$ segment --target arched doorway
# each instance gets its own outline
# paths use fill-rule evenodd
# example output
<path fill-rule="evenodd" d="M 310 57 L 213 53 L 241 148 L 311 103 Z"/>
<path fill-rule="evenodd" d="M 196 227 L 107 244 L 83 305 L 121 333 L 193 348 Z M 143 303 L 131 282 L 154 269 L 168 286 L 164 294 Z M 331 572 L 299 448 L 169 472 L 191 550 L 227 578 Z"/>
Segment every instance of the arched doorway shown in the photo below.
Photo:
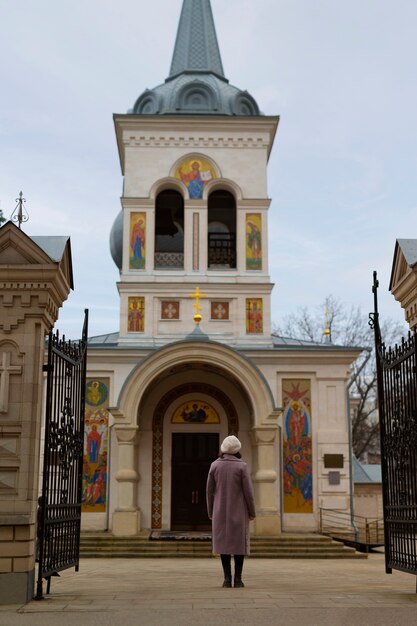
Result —
<path fill-rule="evenodd" d="M 216 385 L 198 382 L 189 382 L 173 388 L 162 397 L 156 406 L 153 419 L 152 486 L 152 528 L 161 529 L 163 516 L 162 510 L 163 502 L 161 495 L 168 486 L 164 484 L 163 459 L 168 457 L 164 452 L 164 445 L 169 447 L 171 495 L 170 500 L 170 525 L 172 530 L 208 530 L 210 526 L 205 503 L 205 486 L 210 465 L 218 456 L 221 431 L 235 434 L 239 433 L 239 423 L 235 405 L 225 393 Z M 222 426 L 222 420 L 227 423 Z"/>
<path fill-rule="evenodd" d="M 211 524 L 207 514 L 205 495 L 205 488 L 210 465 L 217 456 L 219 448 L 219 433 L 183 432 L 174 432 L 172 436 L 171 495 L 171 529 L 177 531 L 203 531 L 211 529 Z"/>

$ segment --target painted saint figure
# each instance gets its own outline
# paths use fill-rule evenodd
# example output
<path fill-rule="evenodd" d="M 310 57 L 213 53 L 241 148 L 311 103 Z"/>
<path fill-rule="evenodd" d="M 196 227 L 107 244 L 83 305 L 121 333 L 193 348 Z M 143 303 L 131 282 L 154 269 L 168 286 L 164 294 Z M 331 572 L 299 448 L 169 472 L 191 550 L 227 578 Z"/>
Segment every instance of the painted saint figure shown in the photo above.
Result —
<path fill-rule="evenodd" d="M 251 334 L 258 334 L 263 332 L 263 320 L 262 305 L 261 301 L 253 300 L 249 300 L 247 308 L 247 332 Z"/>
<path fill-rule="evenodd" d="M 141 304 L 143 304 L 139 300 L 134 298 L 132 299 L 129 298 L 128 328 L 128 332 L 144 332 L 144 317 L 142 308 Z"/>
<path fill-rule="evenodd" d="M 200 170 L 200 164 L 198 161 L 194 161 L 191 165 L 191 170 L 189 173 L 185 173 L 181 166 L 178 171 L 179 175 L 182 181 L 188 188 L 190 198 L 201 199 L 203 195 L 204 186 L 211 178 L 211 173 L 209 170 L 202 172 Z"/>
<path fill-rule="evenodd" d="M 100 435 L 97 429 L 97 425 L 93 424 L 90 432 L 87 438 L 87 452 L 89 459 L 89 463 L 98 463 L 98 457 L 101 439 Z"/>
<path fill-rule="evenodd" d="M 248 225 L 251 229 L 248 235 L 248 245 L 251 250 L 253 260 L 258 261 L 261 257 L 261 233 L 257 225 L 252 222 L 248 221 Z"/>
<path fill-rule="evenodd" d="M 207 414 L 205 410 L 201 407 L 199 409 L 198 404 L 193 404 L 191 411 L 184 410 L 181 414 L 185 421 L 190 422 L 203 422 L 207 419 Z"/>
<path fill-rule="evenodd" d="M 143 227 L 144 223 L 144 220 L 140 219 L 133 224 L 131 236 L 131 247 L 133 252 L 133 256 L 136 261 L 143 261 L 144 257 L 143 253 L 143 249 L 145 242 L 145 231 Z"/>

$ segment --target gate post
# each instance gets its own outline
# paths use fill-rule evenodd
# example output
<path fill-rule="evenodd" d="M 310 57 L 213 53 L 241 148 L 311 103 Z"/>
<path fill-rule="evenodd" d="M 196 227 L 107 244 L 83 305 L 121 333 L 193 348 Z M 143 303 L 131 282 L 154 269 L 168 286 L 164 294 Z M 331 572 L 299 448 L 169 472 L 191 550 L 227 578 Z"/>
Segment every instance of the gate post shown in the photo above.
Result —
<path fill-rule="evenodd" d="M 32 599 L 34 589 L 37 499 L 39 491 L 39 464 L 41 431 L 45 337 L 57 319 L 59 310 L 73 286 L 70 244 L 68 237 L 29 237 L 9 221 L 0 230 L 0 555 L 0 604 L 25 603 Z"/>

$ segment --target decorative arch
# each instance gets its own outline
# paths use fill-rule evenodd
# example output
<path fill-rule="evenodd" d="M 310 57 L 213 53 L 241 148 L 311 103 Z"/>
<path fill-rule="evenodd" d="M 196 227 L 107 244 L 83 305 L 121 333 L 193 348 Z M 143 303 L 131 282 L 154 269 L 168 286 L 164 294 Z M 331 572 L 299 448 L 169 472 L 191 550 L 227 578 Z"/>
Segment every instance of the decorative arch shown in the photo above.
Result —
<path fill-rule="evenodd" d="M 159 113 L 160 111 L 161 102 L 160 97 L 150 90 L 146 90 L 137 100 L 134 106 L 133 111 L 134 114 L 155 115 Z"/>
<path fill-rule="evenodd" d="M 188 199 L 188 190 L 186 186 L 182 181 L 175 177 L 170 175 L 170 176 L 155 181 L 150 189 L 149 194 L 149 198 L 155 202 L 157 195 L 163 191 L 171 189 L 178 191 L 182 195 L 184 199 Z"/>
<path fill-rule="evenodd" d="M 252 96 L 246 91 L 237 94 L 231 97 L 230 104 L 232 111 L 234 115 L 243 116 L 259 116 L 260 114 L 259 108 L 256 102 Z"/>
<path fill-rule="evenodd" d="M 125 381 L 118 398 L 118 406 L 111 411 L 115 416 L 115 420 L 120 426 L 137 425 L 138 409 L 144 396 L 152 383 L 165 373 L 176 367 L 188 366 L 190 362 L 210 367 L 219 373 L 226 372 L 229 378 L 238 382 L 247 395 L 251 408 L 254 427 L 259 426 L 275 409 L 275 402 L 270 388 L 267 381 L 261 371 L 246 357 L 229 346 L 212 341 L 200 341 L 187 340 L 179 342 L 175 342 L 163 347 L 149 355 L 135 367 Z"/>
<path fill-rule="evenodd" d="M 235 198 L 236 202 L 243 200 L 243 194 L 241 188 L 233 181 L 229 179 L 223 178 L 218 178 L 214 180 L 209 182 L 204 189 L 203 198 L 208 200 L 208 196 L 214 191 L 221 190 L 226 190 L 230 192 Z"/>
<path fill-rule="evenodd" d="M 176 109 L 181 111 L 196 112 L 200 112 L 217 111 L 219 108 L 219 103 L 217 95 L 209 85 L 200 81 L 196 80 L 190 83 L 186 83 L 179 91 L 176 97 Z"/>
<path fill-rule="evenodd" d="M 152 529 L 160 529 L 162 522 L 163 458 L 163 424 L 167 409 L 175 399 L 189 393 L 203 393 L 217 400 L 223 407 L 226 413 L 228 420 L 228 433 L 238 435 L 239 429 L 239 422 L 236 408 L 229 398 L 217 387 L 211 384 L 195 382 L 190 382 L 176 387 L 165 394 L 161 399 L 157 405 L 154 412 L 152 425 L 153 435 L 152 462 L 152 498 L 151 502 L 152 520 Z"/>

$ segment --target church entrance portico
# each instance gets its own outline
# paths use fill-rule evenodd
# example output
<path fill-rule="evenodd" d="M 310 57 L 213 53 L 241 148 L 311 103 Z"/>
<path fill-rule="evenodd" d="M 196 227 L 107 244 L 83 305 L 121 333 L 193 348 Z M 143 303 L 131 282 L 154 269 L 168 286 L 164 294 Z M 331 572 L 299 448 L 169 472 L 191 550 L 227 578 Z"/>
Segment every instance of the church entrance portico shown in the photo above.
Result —
<path fill-rule="evenodd" d="M 120 442 L 116 479 L 122 478 L 120 493 L 131 493 L 132 501 L 116 508 L 112 516 L 114 535 L 120 527 L 126 535 L 126 525 L 118 525 L 120 520 L 129 517 L 135 524 L 134 511 L 138 527 L 129 526 L 129 534 L 135 534 L 141 530 L 208 530 L 210 526 L 205 506 L 205 487 L 209 466 L 217 457 L 221 440 L 229 434 L 237 434 L 241 440 L 243 455 L 251 470 L 259 496 L 259 509 L 274 510 L 278 521 L 278 511 L 273 502 L 263 503 L 265 489 L 261 488 L 264 480 L 263 455 L 257 453 L 258 437 L 253 434 L 263 429 L 261 418 L 269 419 L 268 430 L 274 430 L 270 445 L 276 445 L 275 433 L 278 427 L 270 422 L 275 418 L 269 390 L 264 379 L 248 361 L 234 350 L 212 341 L 172 344 L 158 350 L 137 366 L 123 388 L 119 397 L 119 408 L 111 410 L 115 421 L 115 432 Z M 269 484 L 274 477 L 276 497 L 278 501 L 277 467 L 270 466 L 267 478 Z M 119 433 L 125 438 L 130 431 L 136 435 L 131 440 L 131 455 L 126 454 L 126 442 L 119 439 Z M 136 416 L 135 421 L 126 419 L 127 415 Z M 138 409 L 128 410 L 135 403 Z M 175 365 L 170 358 L 175 353 Z M 125 484 L 131 480 L 131 489 Z M 124 466 L 128 460 L 129 468 Z"/>

